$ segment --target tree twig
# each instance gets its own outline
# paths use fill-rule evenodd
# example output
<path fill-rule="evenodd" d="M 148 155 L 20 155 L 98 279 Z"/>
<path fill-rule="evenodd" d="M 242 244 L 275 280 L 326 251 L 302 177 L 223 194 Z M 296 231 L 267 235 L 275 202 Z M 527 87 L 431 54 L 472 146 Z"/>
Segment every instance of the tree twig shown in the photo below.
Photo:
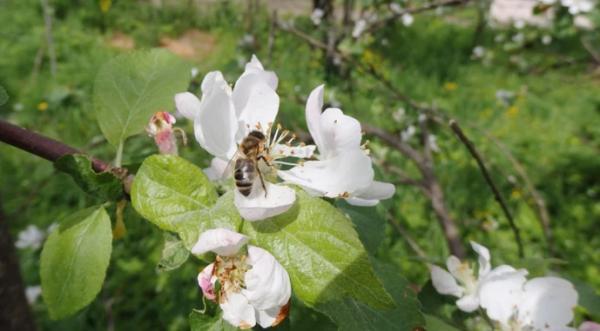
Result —
<path fill-rule="evenodd" d="M 457 121 L 453 119 L 449 123 L 451 128 L 459 139 L 466 147 L 471 155 L 476 161 L 485 180 L 492 192 L 496 200 L 500 205 L 502 210 L 505 215 L 514 234 L 518 247 L 518 251 L 519 257 L 523 258 L 524 254 L 523 243 L 521 238 L 520 231 L 515 222 L 506 202 L 492 179 L 486 166 L 481 156 L 474 145 L 465 134 L 460 127 Z"/>
<path fill-rule="evenodd" d="M 81 153 L 79 150 L 53 139 L 22 128 L 4 121 L 0 119 L 0 141 L 1 141 L 53 162 L 64 155 Z M 92 166 L 95 171 L 100 172 L 106 171 L 111 169 L 111 165 L 93 157 L 92 159 Z"/>
<path fill-rule="evenodd" d="M 427 255 L 414 239 L 402 225 L 391 215 L 388 211 L 386 219 L 391 226 L 400 234 L 407 244 L 415 253 L 418 257 L 424 260 L 428 259 Z"/>

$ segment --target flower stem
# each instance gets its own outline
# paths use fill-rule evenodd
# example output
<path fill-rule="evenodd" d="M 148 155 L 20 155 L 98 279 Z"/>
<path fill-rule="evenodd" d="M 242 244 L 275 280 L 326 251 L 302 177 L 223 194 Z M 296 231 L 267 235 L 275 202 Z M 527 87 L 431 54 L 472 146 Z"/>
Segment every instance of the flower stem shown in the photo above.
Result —
<path fill-rule="evenodd" d="M 114 166 L 118 168 L 120 168 L 122 164 L 123 146 L 123 140 L 121 140 L 118 146 L 114 162 Z"/>

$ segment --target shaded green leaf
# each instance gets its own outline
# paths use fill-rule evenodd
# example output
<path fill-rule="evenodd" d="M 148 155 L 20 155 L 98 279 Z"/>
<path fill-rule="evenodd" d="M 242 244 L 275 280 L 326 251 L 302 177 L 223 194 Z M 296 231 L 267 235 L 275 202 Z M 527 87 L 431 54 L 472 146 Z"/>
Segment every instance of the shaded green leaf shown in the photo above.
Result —
<path fill-rule="evenodd" d="M 173 109 L 173 98 L 175 94 L 186 90 L 190 80 L 189 66 L 171 53 L 165 50 L 154 49 L 149 51 L 139 51 L 121 55 L 109 61 L 101 67 L 96 78 L 94 86 L 93 99 L 96 116 L 103 134 L 112 145 L 117 146 L 128 137 L 142 132 L 153 114 L 158 111 Z"/>
<path fill-rule="evenodd" d="M 458 331 L 460 330 L 448 324 L 441 319 L 432 315 L 424 314 L 426 322 L 427 330 L 438 331 Z"/>
<path fill-rule="evenodd" d="M 192 311 L 189 316 L 189 320 L 190 326 L 191 331 L 232 331 L 239 330 L 235 327 L 234 327 L 224 320 L 222 318 L 221 313 L 216 316 L 210 316 L 206 314 L 203 314 L 197 311 Z"/>
<path fill-rule="evenodd" d="M 163 272 L 166 271 L 170 271 L 179 268 L 182 264 L 186 262 L 189 256 L 189 250 L 185 246 L 183 242 L 175 235 L 167 232 L 164 232 L 164 246 L 162 252 L 161 258 L 157 266 L 158 270 Z"/>
<path fill-rule="evenodd" d="M 600 294 L 593 288 L 588 284 L 580 280 L 576 279 L 572 277 L 565 277 L 572 282 L 579 295 L 578 301 L 578 305 L 584 308 L 588 313 L 596 318 L 600 318 Z"/>
<path fill-rule="evenodd" d="M 211 208 L 217 198 L 217 193 L 213 185 L 198 167 L 179 157 L 171 155 L 155 155 L 147 158 L 139 169 L 132 186 L 131 194 L 132 205 L 139 214 L 162 229 L 169 231 L 176 231 L 177 223 L 188 222 L 197 223 L 200 217 L 204 215 L 206 209 Z"/>
<path fill-rule="evenodd" d="M 60 157 L 54 164 L 55 168 L 70 175 L 73 179 L 86 193 L 102 199 L 115 201 L 120 199 L 124 196 L 123 187 L 121 181 L 115 174 L 108 172 L 96 173 L 92 167 L 92 162 L 88 156 L 81 154 L 71 154 Z"/>
<path fill-rule="evenodd" d="M 109 262 L 112 248 L 112 236 L 110 219 L 103 207 L 93 207 L 78 212 L 61 221 L 61 225 L 58 229 L 51 233 L 44 246 L 41 256 L 41 270 L 42 294 L 47 305 L 52 319 L 59 319 L 69 316 L 90 303 L 101 289 Z"/>
<path fill-rule="evenodd" d="M 348 218 L 350 218 L 354 224 L 361 240 L 369 253 L 374 254 L 384 239 L 385 222 L 378 213 L 376 207 L 361 207 L 353 206 L 342 200 L 336 201 L 336 206 L 344 212 Z"/>
<path fill-rule="evenodd" d="M 337 300 L 318 305 L 317 309 L 321 311 L 327 315 L 338 324 L 340 330 L 371 330 L 375 331 L 384 330 L 413 331 L 418 327 L 422 327 L 426 324 L 424 318 L 420 311 L 420 305 L 413 290 L 410 289 L 408 281 L 403 277 L 399 273 L 394 267 L 377 263 L 375 267 L 377 274 L 383 281 L 386 289 L 392 296 L 397 307 L 393 309 L 377 309 L 348 298 L 341 300 Z M 439 330 L 434 327 L 429 330 Z"/>
<path fill-rule="evenodd" d="M 389 308 L 394 306 L 393 301 L 374 273 L 364 248 L 351 222 L 336 208 L 321 199 L 311 197 L 303 191 L 298 191 L 296 204 L 287 212 L 274 218 L 256 222 L 244 222 L 243 232 L 249 235 L 257 245 L 268 250 L 288 271 L 296 296 L 310 306 L 348 296 L 375 307 Z"/>

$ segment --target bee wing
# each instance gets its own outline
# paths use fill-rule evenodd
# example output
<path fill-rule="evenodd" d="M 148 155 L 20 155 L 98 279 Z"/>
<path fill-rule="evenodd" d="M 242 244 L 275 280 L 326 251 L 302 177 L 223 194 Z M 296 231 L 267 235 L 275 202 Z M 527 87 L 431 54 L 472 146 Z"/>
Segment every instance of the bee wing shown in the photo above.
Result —
<path fill-rule="evenodd" d="M 238 149 L 234 155 L 229 161 L 223 173 L 223 179 L 228 178 L 234 172 L 236 160 L 243 156 L 243 155 Z"/>

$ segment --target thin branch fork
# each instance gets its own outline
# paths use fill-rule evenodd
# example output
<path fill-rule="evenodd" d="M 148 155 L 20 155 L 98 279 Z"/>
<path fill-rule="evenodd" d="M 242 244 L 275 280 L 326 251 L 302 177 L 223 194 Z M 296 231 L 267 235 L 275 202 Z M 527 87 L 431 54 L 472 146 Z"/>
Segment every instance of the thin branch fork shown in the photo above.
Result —
<path fill-rule="evenodd" d="M 400 18 L 404 15 L 409 14 L 415 14 L 435 9 L 442 7 L 448 7 L 459 6 L 467 4 L 471 0 L 445 0 L 443 1 L 435 2 L 425 5 L 418 7 L 410 8 L 393 13 L 381 19 L 374 22 L 368 27 L 365 30 L 365 32 L 372 32 Z"/>
<path fill-rule="evenodd" d="M 454 132 L 458 138 L 466 147 L 471 155 L 476 161 L 483 176 L 486 182 L 500 206 L 507 219 L 517 241 L 519 257 L 523 258 L 524 254 L 523 243 L 521 238 L 520 231 L 515 222 L 506 202 L 492 179 L 490 174 L 480 154 L 474 145 L 464 133 L 456 120 L 451 120 L 449 123 L 450 127 Z"/>

